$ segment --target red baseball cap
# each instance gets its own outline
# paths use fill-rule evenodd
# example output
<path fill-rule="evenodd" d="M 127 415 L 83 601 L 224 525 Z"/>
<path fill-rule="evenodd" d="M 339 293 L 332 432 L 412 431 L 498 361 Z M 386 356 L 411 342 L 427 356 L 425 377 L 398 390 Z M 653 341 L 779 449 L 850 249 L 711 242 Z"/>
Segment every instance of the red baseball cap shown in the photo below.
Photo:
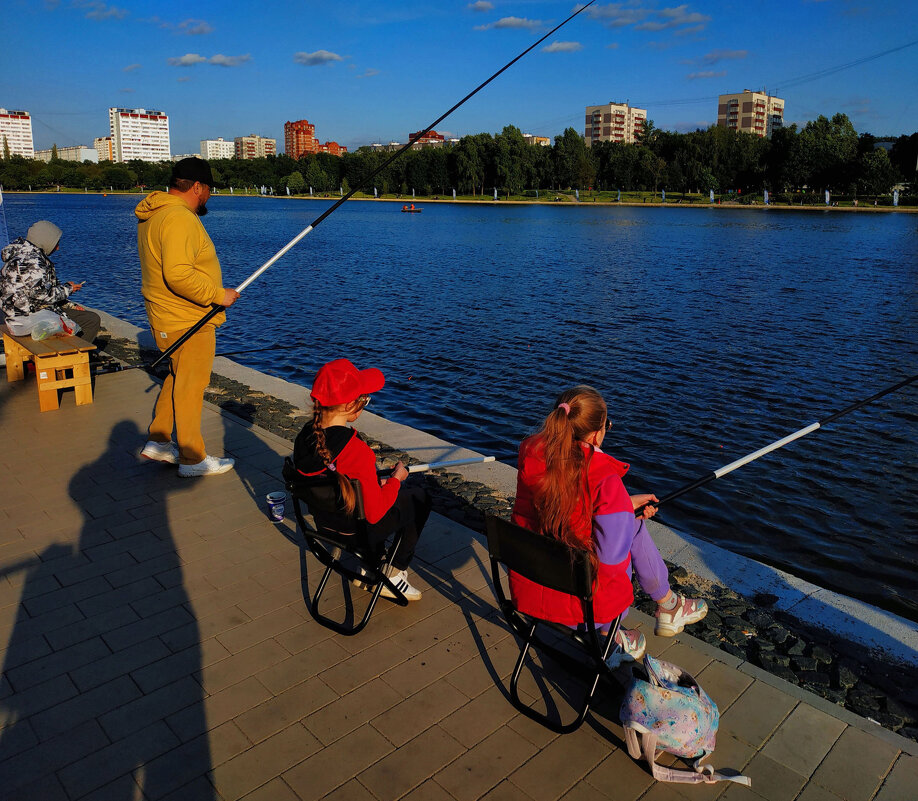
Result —
<path fill-rule="evenodd" d="M 311 397 L 323 406 L 335 406 L 352 402 L 362 395 L 375 393 L 384 386 L 384 374 L 377 368 L 358 370 L 348 359 L 337 359 L 322 366 L 316 374 L 311 391 Z"/>

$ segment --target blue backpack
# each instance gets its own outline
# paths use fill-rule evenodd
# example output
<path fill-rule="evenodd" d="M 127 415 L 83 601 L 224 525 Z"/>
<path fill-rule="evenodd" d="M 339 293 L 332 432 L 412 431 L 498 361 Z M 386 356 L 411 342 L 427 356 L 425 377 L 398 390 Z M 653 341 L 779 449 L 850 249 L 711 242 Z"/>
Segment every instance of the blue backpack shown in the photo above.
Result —
<path fill-rule="evenodd" d="M 637 666 L 626 692 L 619 712 L 629 753 L 634 759 L 645 758 L 655 779 L 662 781 L 688 783 L 711 783 L 726 780 L 750 786 L 752 780 L 742 775 L 733 776 L 716 773 L 712 766 L 701 764 L 714 750 L 719 718 L 717 706 L 692 676 L 677 666 L 650 656 L 645 656 L 643 671 Z M 692 761 L 694 772 L 664 767 L 656 763 L 657 753 L 663 751 Z"/>

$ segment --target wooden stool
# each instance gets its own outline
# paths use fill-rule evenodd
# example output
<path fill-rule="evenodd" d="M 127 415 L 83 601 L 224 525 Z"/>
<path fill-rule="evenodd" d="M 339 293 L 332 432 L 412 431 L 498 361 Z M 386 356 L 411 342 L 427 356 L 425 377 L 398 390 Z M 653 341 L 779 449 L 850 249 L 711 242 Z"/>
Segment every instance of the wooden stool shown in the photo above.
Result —
<path fill-rule="evenodd" d="M 96 346 L 78 337 L 52 337 L 39 341 L 34 340 L 29 336 L 13 336 L 6 331 L 4 326 L 3 335 L 7 380 L 11 383 L 25 378 L 25 362 L 32 361 L 35 366 L 40 408 L 42 412 L 59 408 L 58 389 L 74 388 L 76 405 L 91 404 L 93 400 L 89 358 L 89 352 L 95 350 Z"/>

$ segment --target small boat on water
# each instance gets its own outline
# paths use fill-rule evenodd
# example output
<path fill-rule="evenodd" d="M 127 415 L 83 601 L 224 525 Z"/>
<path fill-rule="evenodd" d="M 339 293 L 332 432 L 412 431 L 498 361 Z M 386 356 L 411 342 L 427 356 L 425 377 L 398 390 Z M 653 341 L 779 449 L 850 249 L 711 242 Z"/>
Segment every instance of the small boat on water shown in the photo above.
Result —
<path fill-rule="evenodd" d="M 402 213 L 419 213 L 423 212 L 421 208 L 416 208 L 413 203 L 409 205 L 404 205 L 401 210 Z"/>

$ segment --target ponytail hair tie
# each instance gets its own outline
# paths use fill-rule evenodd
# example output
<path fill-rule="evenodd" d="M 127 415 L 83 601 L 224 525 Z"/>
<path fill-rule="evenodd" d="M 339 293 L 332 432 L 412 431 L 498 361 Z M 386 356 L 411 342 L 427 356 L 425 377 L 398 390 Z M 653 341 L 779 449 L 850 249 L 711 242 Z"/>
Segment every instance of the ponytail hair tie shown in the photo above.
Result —
<path fill-rule="evenodd" d="M 570 410 L 570 405 L 566 403 L 560 403 L 556 408 L 563 409 L 566 415 L 569 416 L 571 409 Z"/>
<path fill-rule="evenodd" d="M 332 472 L 336 472 L 336 467 L 334 463 L 332 462 L 327 465 L 327 469 Z"/>

